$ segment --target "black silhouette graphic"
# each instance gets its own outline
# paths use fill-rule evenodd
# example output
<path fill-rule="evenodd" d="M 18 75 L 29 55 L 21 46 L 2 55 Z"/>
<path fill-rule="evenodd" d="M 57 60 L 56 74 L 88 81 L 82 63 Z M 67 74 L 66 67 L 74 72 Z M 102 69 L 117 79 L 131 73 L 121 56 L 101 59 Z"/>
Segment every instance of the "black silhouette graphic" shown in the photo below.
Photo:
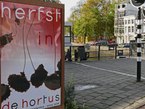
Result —
<path fill-rule="evenodd" d="M 8 34 L 5 34 L 1 36 L 0 37 L 0 47 L 2 47 L 9 43 L 13 40 L 12 33 Z"/>
<path fill-rule="evenodd" d="M 36 69 L 34 74 L 32 74 L 31 79 L 31 81 L 32 85 L 36 87 L 36 88 L 42 85 L 48 73 L 44 68 L 45 67 L 41 64 L 42 65 L 39 65 L 37 69 Z"/>
<path fill-rule="evenodd" d="M 49 76 L 47 76 L 48 73 L 44 68 L 43 64 L 40 64 L 33 74 L 31 76 L 30 81 L 28 81 L 24 73 L 25 72 L 20 72 L 20 74 L 18 75 L 15 74 L 9 75 L 8 80 L 8 85 L 2 84 L 1 85 L 1 91 L 2 89 L 1 94 L 2 98 L 1 102 L 2 102 L 7 99 L 10 95 L 11 91 L 10 88 L 13 88 L 15 91 L 20 92 L 22 93 L 27 91 L 30 87 L 30 83 L 37 88 L 41 86 L 44 83 L 47 88 L 51 90 L 55 90 L 60 88 L 61 84 L 61 60 L 57 63 L 58 71 L 54 71 L 56 72 L 54 73 Z"/>
<path fill-rule="evenodd" d="M 2 102 L 7 99 L 10 95 L 11 91 L 10 90 L 9 85 L 1 84 L 1 102 Z"/>
<path fill-rule="evenodd" d="M 60 88 L 60 78 L 58 74 L 56 73 L 55 73 L 51 75 L 46 77 L 45 83 L 44 81 L 46 87 L 52 90 L 56 90 L 56 89 Z"/>
<path fill-rule="evenodd" d="M 8 77 L 8 83 L 10 86 L 11 87 L 17 91 L 20 92 L 25 92 L 30 88 L 30 84 L 25 75 L 24 72 L 20 72 L 20 75 L 13 74 Z"/>

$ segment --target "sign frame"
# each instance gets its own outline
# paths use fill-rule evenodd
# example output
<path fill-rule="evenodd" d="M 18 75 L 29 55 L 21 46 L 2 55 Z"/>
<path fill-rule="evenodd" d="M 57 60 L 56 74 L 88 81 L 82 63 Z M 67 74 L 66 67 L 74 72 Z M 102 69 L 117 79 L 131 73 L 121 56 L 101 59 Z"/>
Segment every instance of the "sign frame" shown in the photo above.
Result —
<path fill-rule="evenodd" d="M 62 33 L 61 38 L 61 42 L 60 40 L 61 44 L 61 98 L 60 105 L 58 106 L 47 108 L 48 109 L 64 109 L 64 4 L 53 3 L 49 2 L 44 2 L 43 0 L 39 1 L 41 0 L 31 0 L 33 1 L 27 0 L 0 0 L 0 2 L 5 2 L 18 3 L 28 5 L 41 6 L 51 8 L 60 8 L 62 10 L 61 21 L 61 35 Z M 2 79 L 1 74 L 1 47 L 0 50 L 0 83 L 1 81 L 1 77 Z M 1 101 L 1 95 L 0 97 L 0 103 Z M 1 32 L 3 31 L 0 31 L 0 34 L 2 34 Z M 1 88 L 0 90 L 0 95 L 1 93 Z"/>

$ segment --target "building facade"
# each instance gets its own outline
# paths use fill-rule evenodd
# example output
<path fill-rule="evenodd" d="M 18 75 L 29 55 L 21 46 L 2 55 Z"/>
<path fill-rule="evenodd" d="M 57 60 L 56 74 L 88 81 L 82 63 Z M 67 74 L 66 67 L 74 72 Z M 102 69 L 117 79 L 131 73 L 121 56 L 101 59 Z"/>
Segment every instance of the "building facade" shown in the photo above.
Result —
<path fill-rule="evenodd" d="M 135 40 L 136 34 L 136 30 L 135 26 L 136 28 L 135 20 L 135 16 L 134 15 L 130 15 L 128 16 L 124 16 L 124 43 L 128 43 L 132 40 Z"/>
<path fill-rule="evenodd" d="M 114 35 L 116 36 L 116 40 L 118 44 L 123 43 L 128 43 L 132 40 L 136 40 L 136 35 L 137 37 L 136 31 L 137 19 L 136 21 L 137 17 L 137 12 L 138 12 L 137 8 L 134 7 L 128 2 L 125 3 L 117 4 L 115 8 L 115 12 L 114 25 Z M 143 21 L 142 19 L 142 32 L 143 32 L 142 36 L 142 40 L 144 40 L 145 39 L 144 34 L 145 36 L 145 21 L 143 17 L 142 16 Z"/>
<path fill-rule="evenodd" d="M 115 11 L 114 26 L 114 35 L 116 36 L 117 42 L 118 43 L 124 43 L 124 17 L 126 13 L 125 6 L 126 8 L 126 4 L 119 4 L 115 6 Z"/>

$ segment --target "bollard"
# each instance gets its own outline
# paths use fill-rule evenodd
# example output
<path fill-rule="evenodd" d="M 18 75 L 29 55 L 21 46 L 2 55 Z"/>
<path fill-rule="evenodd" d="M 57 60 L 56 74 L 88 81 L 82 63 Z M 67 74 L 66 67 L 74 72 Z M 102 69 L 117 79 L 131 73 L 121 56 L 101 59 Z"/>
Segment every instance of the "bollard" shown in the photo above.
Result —
<path fill-rule="evenodd" d="M 98 60 L 100 60 L 100 47 L 101 45 L 99 43 L 98 48 Z"/>
<path fill-rule="evenodd" d="M 115 46 L 115 59 L 117 59 L 117 46 Z"/>
<path fill-rule="evenodd" d="M 137 37 L 137 82 L 140 82 L 141 80 L 141 36 L 142 32 L 141 25 L 142 25 L 141 20 L 141 9 L 139 6 L 138 11 L 138 22 L 139 22 L 137 26 L 137 32 L 138 30 Z"/>

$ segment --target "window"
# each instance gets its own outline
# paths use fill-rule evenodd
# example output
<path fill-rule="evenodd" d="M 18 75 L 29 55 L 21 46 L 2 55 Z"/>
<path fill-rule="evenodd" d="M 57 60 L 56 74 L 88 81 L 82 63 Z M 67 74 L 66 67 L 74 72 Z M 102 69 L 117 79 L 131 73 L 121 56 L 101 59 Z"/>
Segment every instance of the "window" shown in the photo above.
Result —
<path fill-rule="evenodd" d="M 134 20 L 132 18 L 132 24 L 134 24 Z"/>
<path fill-rule="evenodd" d="M 118 5 L 117 9 L 118 7 L 118 9 L 123 8 L 125 8 L 125 4 L 120 5 L 122 4 Z"/>
<path fill-rule="evenodd" d="M 122 27 L 122 33 L 124 33 L 124 29 Z"/>
<path fill-rule="evenodd" d="M 132 26 L 132 32 L 134 32 L 134 26 Z"/>
<path fill-rule="evenodd" d="M 127 33 L 127 27 L 125 25 L 125 33 Z"/>
<path fill-rule="evenodd" d="M 125 24 L 127 24 L 127 20 L 125 20 Z"/>
<path fill-rule="evenodd" d="M 122 8 L 125 8 L 125 4 L 122 4 Z"/>
<path fill-rule="evenodd" d="M 122 34 L 122 30 L 120 28 L 119 33 Z"/>
<path fill-rule="evenodd" d="M 130 26 L 128 26 L 128 32 L 130 32 Z"/>
<path fill-rule="evenodd" d="M 118 25 L 117 20 L 116 18 L 115 23 L 115 25 Z"/>
<path fill-rule="evenodd" d="M 120 20 L 120 25 L 122 25 L 122 20 Z"/>
<path fill-rule="evenodd" d="M 145 32 L 145 24 L 143 27 L 143 32 Z"/>
<path fill-rule="evenodd" d="M 124 16 L 126 16 L 126 9 L 124 12 Z"/>
<path fill-rule="evenodd" d="M 117 31 L 117 28 L 115 28 L 115 33 L 119 33 Z"/>
<path fill-rule="evenodd" d="M 124 25 L 124 20 L 122 18 L 122 25 Z"/>
<path fill-rule="evenodd" d="M 128 24 L 130 24 L 130 20 L 128 20 Z"/>

